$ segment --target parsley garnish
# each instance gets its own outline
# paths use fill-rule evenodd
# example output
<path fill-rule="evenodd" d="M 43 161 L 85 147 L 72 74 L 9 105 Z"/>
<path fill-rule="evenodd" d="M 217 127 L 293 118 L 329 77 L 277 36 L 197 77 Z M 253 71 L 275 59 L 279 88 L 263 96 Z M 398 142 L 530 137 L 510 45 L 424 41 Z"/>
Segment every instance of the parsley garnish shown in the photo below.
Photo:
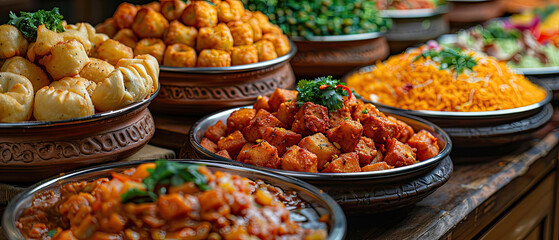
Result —
<path fill-rule="evenodd" d="M 10 11 L 8 24 L 15 26 L 22 34 L 26 38 L 33 41 L 37 38 L 37 30 L 39 26 L 44 24 L 47 29 L 58 32 L 65 32 L 64 27 L 62 24 L 63 16 L 59 14 L 59 9 L 55 7 L 51 11 L 39 10 L 33 13 L 27 12 L 20 12 L 20 18 L 14 13 Z"/>
<path fill-rule="evenodd" d="M 368 111 L 369 110 L 365 109 L 360 113 L 365 114 L 369 113 L 368 112 Z"/>
<path fill-rule="evenodd" d="M 455 50 L 451 48 L 445 48 L 444 50 L 438 51 L 434 49 L 426 50 L 416 57 L 413 61 L 423 58 L 429 58 L 432 60 L 440 63 L 440 70 L 455 68 L 454 69 L 458 74 L 462 74 L 466 68 L 472 70 L 477 64 L 476 60 L 471 56 L 469 56 L 461 52 Z"/>
<path fill-rule="evenodd" d="M 301 107 L 305 102 L 311 102 L 327 107 L 331 111 L 335 111 L 343 107 L 343 97 L 348 95 L 348 99 L 351 98 L 351 91 L 345 85 L 345 83 L 343 83 L 338 80 L 332 79 L 332 75 L 327 77 L 320 77 L 313 80 L 300 80 L 297 86 L 298 96 L 297 101 Z"/>
<path fill-rule="evenodd" d="M 170 161 L 158 160 L 156 163 L 156 168 L 152 169 L 148 169 L 149 176 L 142 181 L 146 186 L 147 191 L 143 191 L 138 189 L 131 189 L 120 197 L 122 203 L 132 202 L 136 203 L 149 202 L 153 202 L 157 200 L 157 194 L 161 195 L 166 193 L 166 185 L 178 186 L 187 182 L 193 182 L 203 191 L 211 189 L 207 184 L 207 177 L 198 171 L 200 165 L 190 164 L 184 164 Z M 160 187 L 156 193 L 156 186 Z"/>

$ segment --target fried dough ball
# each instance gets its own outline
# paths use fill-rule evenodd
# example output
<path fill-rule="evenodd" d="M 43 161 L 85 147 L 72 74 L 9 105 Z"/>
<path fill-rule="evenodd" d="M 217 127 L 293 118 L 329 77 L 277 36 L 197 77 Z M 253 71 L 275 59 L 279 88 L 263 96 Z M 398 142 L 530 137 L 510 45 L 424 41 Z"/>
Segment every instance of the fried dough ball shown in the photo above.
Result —
<path fill-rule="evenodd" d="M 268 40 L 260 40 L 254 44 L 258 51 L 258 56 L 259 62 L 270 60 L 274 59 L 278 57 L 274 46 L 272 42 Z"/>
<path fill-rule="evenodd" d="M 62 35 L 64 41 L 75 40 L 82 44 L 86 52 L 86 53 L 90 53 L 93 47 L 92 43 L 89 40 L 89 36 L 87 30 L 88 29 L 83 28 L 79 29 L 79 28 L 74 27 L 74 25 L 67 25 L 65 30 L 66 31 L 58 34 Z"/>
<path fill-rule="evenodd" d="M 217 3 L 217 8 L 218 18 L 219 22 L 225 22 L 236 21 L 240 20 L 242 15 L 244 15 L 245 9 L 241 1 L 237 0 L 224 0 L 226 1 L 221 1 L 218 5 Z"/>
<path fill-rule="evenodd" d="M 0 25 L 0 59 L 9 58 L 13 56 L 25 56 L 28 46 L 28 42 L 23 36 L 19 30 L 15 26 L 4 24 L 6 25 Z"/>
<path fill-rule="evenodd" d="M 245 23 L 241 21 L 237 21 L 235 22 L 230 22 L 227 24 L 231 32 L 233 39 L 233 45 L 235 46 L 250 45 L 254 43 L 254 33 L 252 28 L 250 24 L 249 23 Z"/>
<path fill-rule="evenodd" d="M 149 8 L 157 12 L 160 12 L 161 10 L 161 4 L 158 2 L 155 1 L 147 4 L 141 5 L 141 7 Z"/>
<path fill-rule="evenodd" d="M 109 76 L 110 73 L 115 70 L 114 66 L 107 62 L 103 60 L 95 58 L 89 58 L 89 63 L 80 71 L 79 75 L 84 78 L 94 82 L 99 83 Z"/>
<path fill-rule="evenodd" d="M 270 23 L 268 18 L 266 15 L 259 11 L 256 12 L 253 12 L 253 19 L 254 17 L 257 21 L 258 20 L 260 26 L 263 34 L 268 33 L 278 33 L 278 29 L 280 35 L 282 32 L 280 28 L 275 25 Z"/>
<path fill-rule="evenodd" d="M 86 91 L 90 97 L 97 86 L 98 85 L 94 82 L 89 80 L 82 77 L 66 77 L 56 81 L 52 82 L 49 86 L 60 90 L 73 89 L 75 85 L 79 85 L 80 84 L 84 86 Z"/>
<path fill-rule="evenodd" d="M 197 59 L 196 52 L 194 49 L 186 45 L 179 43 L 168 46 L 165 52 L 163 63 L 164 66 L 183 67 L 195 67 Z"/>
<path fill-rule="evenodd" d="M 215 27 L 211 28 L 207 27 L 199 29 L 199 33 L 197 38 L 196 47 L 197 51 L 201 51 L 205 49 L 209 49 L 226 50 L 233 47 L 233 38 L 229 29 L 225 23 L 220 23 Z"/>
<path fill-rule="evenodd" d="M 225 51 L 213 49 L 206 49 L 201 51 L 198 57 L 197 62 L 197 67 L 227 67 L 231 66 L 231 57 L 229 53 Z"/>
<path fill-rule="evenodd" d="M 102 23 L 96 25 L 95 28 L 96 32 L 105 34 L 111 38 L 115 35 L 119 28 L 116 22 L 117 21 L 112 18 L 108 18 Z"/>
<path fill-rule="evenodd" d="M 134 50 L 134 55 L 150 54 L 151 55 L 155 57 L 159 63 L 163 63 L 163 58 L 165 51 L 165 47 L 166 47 L 164 43 L 161 39 L 155 38 L 144 38 L 138 42 L 135 49 Z"/>
<path fill-rule="evenodd" d="M 61 80 L 54 82 L 48 87 L 44 87 L 36 93 L 35 98 L 33 116 L 39 121 L 56 121 L 82 117 L 92 115 L 96 112 L 87 89 L 88 80 L 81 78 L 65 78 Z"/>
<path fill-rule="evenodd" d="M 257 63 L 258 61 L 258 52 L 257 48 L 253 45 L 248 45 L 244 46 L 232 47 L 230 51 L 231 53 L 232 66 L 238 65 L 242 65 L 246 64 Z"/>
<path fill-rule="evenodd" d="M 259 21 L 255 18 L 251 18 L 248 22 L 250 25 L 253 31 L 253 39 L 254 41 L 258 41 L 262 39 L 263 34 L 260 25 Z"/>
<path fill-rule="evenodd" d="M 117 67 L 101 84 L 99 84 L 93 93 L 92 100 L 96 108 L 102 111 L 114 110 L 146 98 L 151 94 L 155 82 L 150 73 L 151 66 L 146 67 L 144 64 L 157 64 L 154 59 L 150 60 L 134 59 L 139 61 L 131 61 L 129 65 Z"/>
<path fill-rule="evenodd" d="M 198 35 L 198 30 L 194 27 L 190 26 L 186 26 L 179 22 L 180 21 L 175 20 L 170 23 L 167 31 L 164 36 L 164 40 L 165 44 L 169 45 L 177 43 L 181 43 L 193 48 L 195 47 L 196 39 Z"/>
<path fill-rule="evenodd" d="M 120 28 L 131 28 L 133 24 L 138 11 L 138 9 L 135 5 L 128 3 L 124 3 L 120 4 L 117 8 L 113 16 L 114 21 L 115 19 L 116 25 Z"/>
<path fill-rule="evenodd" d="M 51 54 L 44 57 L 38 62 L 43 65 L 54 80 L 60 79 L 64 77 L 76 76 L 89 61 L 88 56 L 82 44 L 81 44 L 76 40 L 71 40 L 56 44 L 51 50 Z"/>
<path fill-rule="evenodd" d="M 16 56 L 8 59 L 2 66 L 0 72 L 9 72 L 25 76 L 28 80 L 32 83 L 34 92 L 38 91 L 42 87 L 49 85 L 50 81 L 47 75 L 42 68 L 26 59 L 24 57 Z"/>
<path fill-rule="evenodd" d="M 278 34 L 268 33 L 263 35 L 263 39 L 268 40 L 273 43 L 277 56 L 282 56 L 286 54 L 290 51 L 290 45 L 288 37 L 282 34 Z"/>
<path fill-rule="evenodd" d="M 118 41 L 131 48 L 135 48 L 138 41 L 138 39 L 135 35 L 133 31 L 130 29 L 120 29 L 113 38 L 114 40 Z"/>
<path fill-rule="evenodd" d="M 157 89 L 159 86 L 158 78 L 160 69 L 159 70 L 159 65 L 156 59 L 152 56 L 148 54 L 144 54 L 146 55 L 139 55 L 134 58 L 135 59 L 128 58 L 130 59 L 122 59 L 117 63 L 116 67 L 125 67 L 134 64 L 139 64 L 146 68 L 148 74 L 151 78 L 153 82 L 152 91 L 150 92 L 154 93 Z"/>
<path fill-rule="evenodd" d="M 134 54 L 132 48 L 129 47 L 117 41 L 109 39 L 99 45 L 97 49 L 97 57 L 108 62 L 114 66 L 120 59 L 127 58 L 133 58 Z"/>
<path fill-rule="evenodd" d="M 167 20 L 162 14 L 153 10 L 154 9 L 144 7 L 139 10 L 134 20 L 132 27 L 132 29 L 136 35 L 140 38 L 162 38 L 164 34 L 167 30 L 169 24 Z"/>
<path fill-rule="evenodd" d="M 184 11 L 181 16 L 182 21 L 185 25 L 189 26 L 193 26 L 197 28 L 208 27 L 213 27 L 217 25 L 218 21 L 217 11 L 215 7 L 205 1 L 193 1 L 187 5 Z"/>
<path fill-rule="evenodd" d="M 43 56 L 47 54 L 51 51 L 51 48 L 60 42 L 63 42 L 64 40 L 62 35 L 48 29 L 44 25 L 40 25 L 37 30 L 37 37 L 35 42 L 32 47 L 28 51 L 28 57 L 30 61 L 34 61 L 37 56 Z M 29 57 L 31 53 L 34 57 Z"/>
<path fill-rule="evenodd" d="M 25 77 L 18 74 L 6 72 L 2 72 L 0 75 L 0 122 L 12 122 L 27 121 L 31 117 L 34 93 L 32 83 Z"/>
<path fill-rule="evenodd" d="M 171 21 L 179 19 L 180 17 L 187 5 L 181 0 L 161 0 L 161 13 L 165 16 L 167 20 Z"/>

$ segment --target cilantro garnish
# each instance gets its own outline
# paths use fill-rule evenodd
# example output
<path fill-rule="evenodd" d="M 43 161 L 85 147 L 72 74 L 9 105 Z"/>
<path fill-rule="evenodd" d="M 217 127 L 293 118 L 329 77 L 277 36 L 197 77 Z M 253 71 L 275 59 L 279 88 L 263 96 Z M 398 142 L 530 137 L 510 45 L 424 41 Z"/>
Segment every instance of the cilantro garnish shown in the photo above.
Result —
<path fill-rule="evenodd" d="M 46 235 L 49 237 L 53 237 L 57 231 L 58 230 L 54 229 L 48 232 L 47 233 Z"/>
<path fill-rule="evenodd" d="M 348 99 L 351 98 L 352 93 L 350 89 L 343 83 L 338 80 L 332 79 L 332 75 L 327 77 L 320 77 L 313 80 L 300 80 L 297 86 L 298 96 L 297 101 L 301 107 L 305 102 L 311 102 L 327 107 L 331 111 L 335 111 L 343 107 L 343 97 L 348 95 Z"/>
<path fill-rule="evenodd" d="M 413 61 L 423 58 L 429 58 L 432 60 L 440 63 L 440 70 L 449 69 L 454 69 L 458 74 L 462 74 L 466 68 L 472 70 L 477 64 L 476 60 L 471 56 L 469 56 L 461 52 L 455 50 L 451 48 L 445 48 L 444 50 L 438 51 L 434 49 L 426 50 L 416 57 L 415 57 Z"/>
<path fill-rule="evenodd" d="M 20 18 L 14 13 L 10 11 L 8 24 L 15 26 L 22 34 L 26 38 L 33 41 L 37 38 L 37 30 L 39 26 L 44 24 L 47 29 L 58 32 L 65 32 L 64 27 L 62 24 L 63 16 L 59 13 L 59 9 L 55 7 L 51 11 L 39 10 L 33 13 L 29 12 L 20 12 Z"/>
<path fill-rule="evenodd" d="M 162 160 L 158 160 L 156 163 L 156 168 L 152 169 L 148 169 L 149 176 L 142 181 L 146 186 L 147 191 L 143 191 L 138 189 L 131 189 L 121 196 L 121 203 L 133 202 L 137 203 L 146 202 L 153 202 L 157 200 L 157 194 L 161 195 L 166 193 L 166 185 L 178 186 L 187 182 L 193 182 L 199 188 L 204 191 L 210 189 L 207 183 L 207 179 L 205 175 L 201 174 L 198 170 L 200 166 L 193 164 L 186 164 Z M 160 187 L 156 193 L 156 186 Z"/>

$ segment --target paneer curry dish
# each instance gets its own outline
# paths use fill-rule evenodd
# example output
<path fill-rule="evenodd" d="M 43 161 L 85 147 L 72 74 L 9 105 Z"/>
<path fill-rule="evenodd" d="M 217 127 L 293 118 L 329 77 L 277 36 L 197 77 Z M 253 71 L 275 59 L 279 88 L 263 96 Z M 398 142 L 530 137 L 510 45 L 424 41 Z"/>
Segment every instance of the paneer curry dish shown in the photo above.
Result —
<path fill-rule="evenodd" d="M 226 123 L 220 120 L 206 130 L 199 144 L 207 150 L 225 158 L 257 166 L 301 172 L 342 173 L 376 171 L 405 166 L 429 159 L 437 155 L 440 149 L 436 138 L 426 130 L 415 132 L 413 128 L 404 122 L 380 112 L 374 105 L 357 99 L 354 93 L 342 83 L 329 77 L 323 77 L 310 81 L 301 79 L 296 90 L 277 89 L 270 97 L 259 97 L 252 108 L 243 108 L 235 111 L 227 118 Z"/>
<path fill-rule="evenodd" d="M 218 171 L 211 172 L 206 166 L 160 160 L 153 163 L 145 163 L 122 172 L 112 172 L 110 178 L 100 178 L 95 180 L 69 183 L 61 186 L 59 191 L 47 190 L 35 195 L 32 206 L 24 210 L 15 224 L 25 239 L 47 239 L 58 240 L 91 239 L 100 240 L 123 239 L 131 240 L 166 239 L 321 239 L 327 239 L 327 225 L 317 218 L 315 225 L 303 227 L 301 222 L 290 219 L 291 210 L 309 207 L 295 192 L 283 190 L 277 187 L 269 185 L 260 180 L 253 180 L 226 172 Z"/>

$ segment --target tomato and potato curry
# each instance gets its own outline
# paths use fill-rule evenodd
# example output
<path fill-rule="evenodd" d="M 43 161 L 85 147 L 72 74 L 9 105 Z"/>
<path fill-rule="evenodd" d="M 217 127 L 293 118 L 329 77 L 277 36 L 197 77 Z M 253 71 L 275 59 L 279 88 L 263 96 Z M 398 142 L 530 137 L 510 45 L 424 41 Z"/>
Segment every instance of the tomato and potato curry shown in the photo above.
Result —
<path fill-rule="evenodd" d="M 41 192 L 35 196 L 30 207 L 25 210 L 16 224 L 25 239 L 42 239 L 63 240 L 86 239 L 97 240 L 182 239 L 282 239 L 327 239 L 326 224 L 313 225 L 324 227 L 316 229 L 306 229 L 301 227 L 300 222 L 290 220 L 290 210 L 308 207 L 294 192 L 285 192 L 279 188 L 266 184 L 259 180 L 253 181 L 247 178 L 220 171 L 211 172 L 208 168 L 198 165 L 173 162 L 160 160 L 155 163 L 148 163 L 120 172 L 112 172 L 112 178 L 102 178 L 92 181 L 86 181 L 64 184 L 57 193 L 53 190 Z"/>
<path fill-rule="evenodd" d="M 223 157 L 249 164 L 271 168 L 305 172 L 339 173 L 375 171 L 410 165 L 436 156 L 439 152 L 438 139 L 425 129 L 415 133 L 413 128 L 404 122 L 380 112 L 374 105 L 360 101 L 353 95 L 351 90 L 331 78 L 318 78 L 313 81 L 301 80 L 296 90 L 277 89 L 270 97 L 259 97 L 251 109 L 245 108 L 233 111 L 224 124 L 221 120 L 207 129 L 200 143 L 207 150 Z"/>

